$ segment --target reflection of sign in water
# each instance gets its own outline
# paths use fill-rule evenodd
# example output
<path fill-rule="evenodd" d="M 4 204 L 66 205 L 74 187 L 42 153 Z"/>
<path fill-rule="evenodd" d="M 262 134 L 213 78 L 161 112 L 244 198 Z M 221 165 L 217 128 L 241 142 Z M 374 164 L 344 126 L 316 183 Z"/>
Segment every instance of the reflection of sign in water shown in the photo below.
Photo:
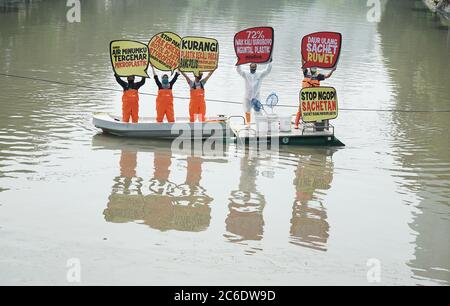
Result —
<path fill-rule="evenodd" d="M 322 68 L 331 68 L 335 67 L 338 61 L 341 49 L 341 45 L 342 37 L 340 33 L 328 32 L 320 32 L 307 35 L 302 39 L 301 47 L 302 57 L 305 63 L 303 68 L 309 68 L 313 67 Z"/>
<path fill-rule="evenodd" d="M 170 32 L 164 32 L 156 35 L 150 40 L 149 45 L 150 61 L 153 66 L 159 70 L 164 71 L 175 71 L 179 66 L 180 61 L 180 57 L 181 37 L 174 33 Z"/>
<path fill-rule="evenodd" d="M 271 59 L 273 47 L 274 37 L 274 29 L 270 27 L 258 27 L 244 30 L 236 34 L 234 38 L 234 46 L 236 54 L 238 61 L 236 65 L 241 65 L 249 63 L 266 63 Z"/>
<path fill-rule="evenodd" d="M 322 251 L 328 250 L 326 244 L 328 240 L 330 227 L 327 220 L 328 218 L 326 208 L 320 200 L 320 195 L 326 190 L 330 189 L 333 178 L 333 162 L 327 158 L 327 156 L 317 152 L 309 158 L 300 158 L 294 182 L 297 196 L 293 208 L 290 233 L 291 235 L 291 243 L 300 246 Z"/>
<path fill-rule="evenodd" d="M 225 221 L 228 234 L 224 235 L 232 242 L 239 242 L 252 240 L 255 241 L 260 241 L 263 237 L 264 227 L 263 208 L 264 210 L 265 201 L 264 196 L 256 192 L 255 193 L 242 190 L 237 191 L 233 191 L 230 199 L 229 210 L 230 211 Z"/>
<path fill-rule="evenodd" d="M 154 175 L 146 187 L 142 178 L 136 176 L 137 158 L 137 152 L 132 150 L 128 151 L 122 150 L 120 162 L 121 175 L 115 178 L 113 187 L 107 207 L 103 213 L 107 222 L 122 223 L 141 221 L 152 228 L 162 231 L 172 230 L 198 232 L 208 229 L 211 218 L 211 209 L 209 205 L 213 200 L 200 185 L 203 158 L 187 156 L 187 167 L 188 171 L 185 184 L 175 184 L 169 180 L 172 155 L 171 151 L 166 151 L 160 147 L 154 153 Z M 144 192 L 151 193 L 145 196 Z"/>
<path fill-rule="evenodd" d="M 149 53 L 147 45 L 139 42 L 133 41 L 124 40 L 120 41 L 112 41 L 110 45 L 110 55 L 113 68 L 116 74 L 122 77 L 133 76 L 148 77 L 147 72 L 146 73 L 149 63 Z"/>
<path fill-rule="evenodd" d="M 324 190 L 328 190 L 332 181 L 333 177 L 332 171 L 322 171 L 314 167 L 304 167 L 299 169 L 297 185 L 303 192 L 308 192 L 313 193 L 316 189 Z"/>
<path fill-rule="evenodd" d="M 140 195 L 132 195 L 112 194 L 109 199 L 108 208 L 104 211 L 105 219 L 109 222 L 122 223 L 143 220 L 144 223 L 152 228 L 164 231 L 172 230 L 196 232 L 202 231 L 208 228 L 211 218 L 211 208 L 207 205 L 178 205 L 173 202 L 186 200 L 186 197 L 175 197 L 159 195 L 150 195 L 146 196 Z"/>
<path fill-rule="evenodd" d="M 327 190 L 331 188 L 331 183 L 333 179 L 333 163 L 320 153 L 316 153 L 318 154 L 308 159 L 300 159 L 298 167 L 296 174 L 295 182 L 294 183 L 299 192 L 313 194 L 317 190 Z"/>
<path fill-rule="evenodd" d="M 324 120 L 328 120 L 337 118 L 338 114 L 338 103 L 337 94 L 335 89 L 331 87 L 313 87 L 302 89 L 300 93 L 300 101 L 303 120 L 305 122 L 319 122 Z"/>
<path fill-rule="evenodd" d="M 209 38 L 197 37 L 185 37 L 182 39 L 181 48 L 180 71 L 187 72 L 193 72 L 197 76 L 202 72 L 213 71 L 218 67 L 219 53 L 219 44 L 217 40 Z"/>

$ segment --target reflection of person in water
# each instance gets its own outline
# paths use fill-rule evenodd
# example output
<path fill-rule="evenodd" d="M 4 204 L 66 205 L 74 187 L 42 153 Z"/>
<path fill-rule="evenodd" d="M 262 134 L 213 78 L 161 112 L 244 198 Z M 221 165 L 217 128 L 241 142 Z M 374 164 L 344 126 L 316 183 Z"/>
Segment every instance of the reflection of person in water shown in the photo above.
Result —
<path fill-rule="evenodd" d="M 265 206 L 265 200 L 264 195 L 257 191 L 256 183 L 256 179 L 258 175 L 257 170 L 257 159 L 251 160 L 246 152 L 245 156 L 241 159 L 241 175 L 238 190 L 232 191 L 230 199 L 229 210 L 229 214 L 226 220 L 226 229 L 228 233 L 224 236 L 232 242 L 239 242 L 252 240 L 257 241 L 262 240 L 264 228 L 263 210 Z"/>
<path fill-rule="evenodd" d="M 211 201 L 206 201 L 205 205 L 197 205 L 198 203 L 192 199 L 192 195 L 188 193 L 184 193 L 184 188 L 169 181 L 172 153 L 168 152 L 155 151 L 154 166 L 154 175 L 150 182 L 150 194 L 144 197 L 146 205 L 145 217 L 144 222 L 151 227 L 157 229 L 164 231 L 168 230 L 191 231 L 201 231 L 207 228 L 210 222 L 210 209 L 208 205 Z M 191 170 L 188 166 L 188 177 Z M 201 157 L 199 162 L 201 165 Z M 201 177 L 201 173 L 197 174 Z"/>
<path fill-rule="evenodd" d="M 115 184 L 104 214 L 107 221 L 119 223 L 126 222 L 141 221 L 152 228 L 163 231 L 172 230 L 197 232 L 205 230 L 210 225 L 211 211 L 209 205 L 212 201 L 200 184 L 203 161 L 201 157 L 188 157 L 187 178 L 185 184 L 179 186 L 169 180 L 173 157 L 170 150 L 158 149 L 154 151 L 154 171 L 153 176 L 150 180 L 147 193 L 142 187 L 142 183 L 139 184 L 139 190 L 133 193 L 128 189 L 133 185 L 130 177 L 136 177 L 137 153 L 122 151 L 120 164 L 121 170 L 121 176 L 116 181 L 131 181 L 127 185 L 121 184 L 122 188 Z"/>
<path fill-rule="evenodd" d="M 294 203 L 290 234 L 291 234 L 291 243 L 305 247 L 323 251 L 327 250 L 326 246 L 329 236 L 329 227 L 326 209 L 320 201 L 316 197 L 315 193 L 319 190 L 329 190 L 333 177 L 333 165 L 331 161 L 327 159 L 327 155 L 317 153 L 308 157 L 300 158 L 294 182 L 296 190 L 296 199 Z"/>
<path fill-rule="evenodd" d="M 120 166 L 120 175 L 113 180 L 116 182 L 113 187 L 115 193 L 129 194 L 134 193 L 140 194 L 140 189 L 142 185 L 142 179 L 138 178 L 136 173 L 137 163 L 137 152 L 133 151 L 122 150 L 119 164 Z M 137 184 L 133 184 L 133 180 L 135 180 Z"/>
<path fill-rule="evenodd" d="M 159 151 L 157 149 L 154 153 L 154 158 L 153 162 L 154 172 L 153 176 L 150 180 L 150 184 L 149 188 L 152 193 L 162 195 L 169 195 L 173 194 L 176 184 L 169 182 L 170 168 L 172 164 L 172 155 L 170 151 Z"/>
<path fill-rule="evenodd" d="M 204 205 L 208 205 L 213 199 L 208 196 L 205 189 L 199 184 L 202 178 L 202 165 L 203 161 L 201 157 L 195 156 L 188 156 L 187 159 L 187 172 L 185 184 L 179 186 L 182 192 L 184 198 L 187 204 L 195 206 Z"/>

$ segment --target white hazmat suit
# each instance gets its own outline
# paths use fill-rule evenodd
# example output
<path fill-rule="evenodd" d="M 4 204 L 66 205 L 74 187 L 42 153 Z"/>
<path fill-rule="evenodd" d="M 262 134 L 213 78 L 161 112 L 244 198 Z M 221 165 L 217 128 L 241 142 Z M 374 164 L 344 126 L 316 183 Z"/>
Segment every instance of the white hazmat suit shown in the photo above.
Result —
<path fill-rule="evenodd" d="M 252 108 L 251 102 L 254 98 L 260 101 L 260 92 L 262 80 L 270 73 L 273 65 L 269 63 L 266 68 L 266 69 L 260 72 L 256 71 L 255 73 L 248 72 L 244 72 L 241 67 L 242 66 L 237 66 L 237 71 L 245 80 L 246 87 L 246 91 L 243 105 L 245 113 L 250 113 Z"/>

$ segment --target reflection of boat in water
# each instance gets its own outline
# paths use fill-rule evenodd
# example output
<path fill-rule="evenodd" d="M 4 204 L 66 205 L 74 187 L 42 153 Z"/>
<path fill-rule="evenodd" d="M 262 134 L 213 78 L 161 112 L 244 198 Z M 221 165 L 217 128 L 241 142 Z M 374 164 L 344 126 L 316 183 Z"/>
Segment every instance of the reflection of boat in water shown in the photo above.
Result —
<path fill-rule="evenodd" d="M 187 172 L 185 181 L 178 184 L 171 181 L 170 177 L 172 162 L 175 156 L 167 142 L 142 142 L 138 140 L 127 140 L 123 142 L 116 138 L 103 135 L 98 135 L 94 137 L 93 145 L 95 149 L 121 150 L 120 163 L 120 175 L 114 179 L 112 190 L 107 206 L 104 212 L 105 220 L 109 222 L 118 223 L 138 222 L 147 225 L 152 228 L 164 231 L 171 230 L 197 232 L 205 230 L 209 227 L 211 216 L 210 204 L 213 200 L 201 185 L 202 173 L 202 164 L 208 161 L 213 162 L 223 162 L 223 159 L 208 159 L 194 154 L 186 156 Z M 145 180 L 137 175 L 138 159 L 138 153 L 153 153 L 153 174 L 149 180 Z"/>
<path fill-rule="evenodd" d="M 330 189 L 333 178 L 333 163 L 331 158 L 334 152 L 329 150 L 310 150 L 310 152 L 303 152 L 303 154 L 298 156 L 298 164 L 295 175 L 294 184 L 296 191 L 296 198 L 294 202 L 291 224 L 291 243 L 297 245 L 322 251 L 328 250 L 326 246 L 329 236 L 329 228 L 327 212 L 320 198 L 320 192 Z"/>
<path fill-rule="evenodd" d="M 118 151 L 141 152 L 152 153 L 156 151 L 177 154 L 184 156 L 202 156 L 204 161 L 219 163 L 227 163 L 226 159 L 222 158 L 226 153 L 229 148 L 225 145 L 211 148 L 206 144 L 200 147 L 193 145 L 189 142 L 178 145 L 173 145 L 173 143 L 162 140 L 154 139 L 143 139 L 135 138 L 117 137 L 107 134 L 98 134 L 93 137 L 92 144 L 94 150 L 107 150 Z"/>

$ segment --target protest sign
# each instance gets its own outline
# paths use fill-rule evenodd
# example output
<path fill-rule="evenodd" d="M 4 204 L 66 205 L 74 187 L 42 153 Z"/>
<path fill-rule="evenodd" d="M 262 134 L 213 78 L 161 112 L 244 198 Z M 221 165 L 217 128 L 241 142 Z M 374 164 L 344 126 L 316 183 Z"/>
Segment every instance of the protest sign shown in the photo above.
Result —
<path fill-rule="evenodd" d="M 115 73 L 121 77 L 134 76 L 148 77 L 147 73 L 147 69 L 149 64 L 149 53 L 147 45 L 139 42 L 126 40 L 120 40 L 112 41 L 110 45 L 110 55 L 113 68 Z"/>
<path fill-rule="evenodd" d="M 340 33 L 328 32 L 319 32 L 307 35 L 302 39 L 301 48 L 302 56 L 304 63 L 303 68 L 309 68 L 313 67 L 329 69 L 336 66 L 340 55 L 342 37 Z"/>
<path fill-rule="evenodd" d="M 328 120 L 337 118 L 338 114 L 338 103 L 337 94 L 335 89 L 331 87 L 313 87 L 302 89 L 300 93 L 300 102 L 302 117 L 304 122 L 320 122 L 324 120 Z"/>
<path fill-rule="evenodd" d="M 238 58 L 237 66 L 249 63 L 266 63 L 271 59 L 272 55 L 273 46 L 274 40 L 274 29 L 270 27 L 256 27 L 244 30 L 236 34 L 234 38 L 234 46 L 236 55 Z"/>
<path fill-rule="evenodd" d="M 172 73 L 179 67 L 180 61 L 180 57 L 181 37 L 174 33 L 170 32 L 163 32 L 154 36 L 150 41 L 148 46 L 150 55 L 150 62 L 152 66 L 159 70 L 164 71 L 171 71 Z"/>
<path fill-rule="evenodd" d="M 183 72 L 193 72 L 197 77 L 201 72 L 212 71 L 218 67 L 219 53 L 219 44 L 217 40 L 209 38 L 199 37 L 183 37 L 181 44 L 180 65 L 179 69 Z"/>

